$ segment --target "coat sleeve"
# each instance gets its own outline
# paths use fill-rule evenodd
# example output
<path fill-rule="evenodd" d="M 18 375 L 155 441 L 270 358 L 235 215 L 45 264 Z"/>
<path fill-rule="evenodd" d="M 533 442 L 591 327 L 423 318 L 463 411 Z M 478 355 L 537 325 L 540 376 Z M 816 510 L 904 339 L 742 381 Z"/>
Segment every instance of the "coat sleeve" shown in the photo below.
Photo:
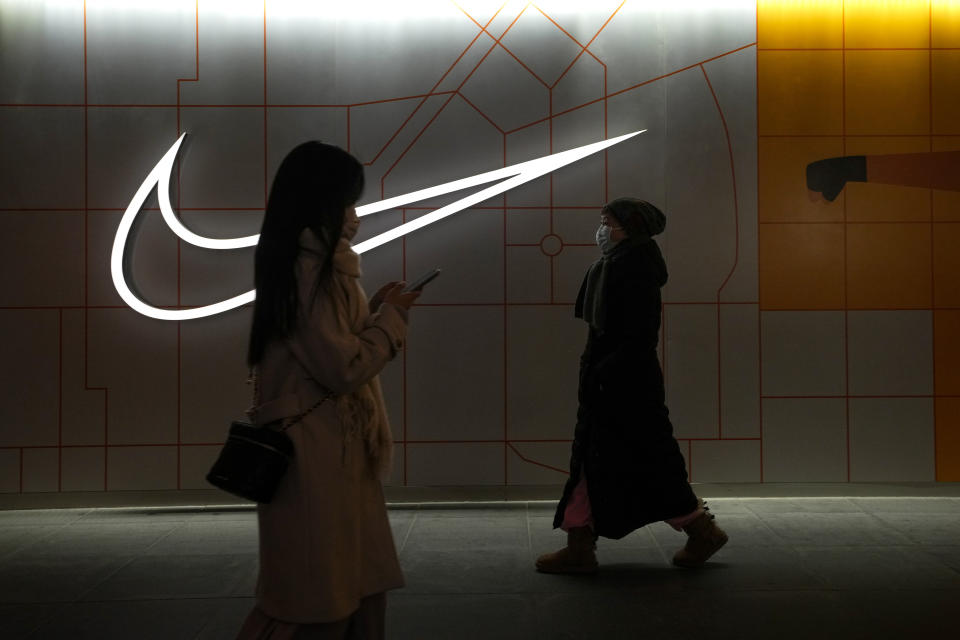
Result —
<path fill-rule="evenodd" d="M 322 291 L 311 303 L 303 304 L 296 331 L 287 340 L 292 353 L 313 380 L 337 394 L 350 393 L 374 378 L 403 346 L 407 323 L 406 310 L 391 304 L 382 304 L 377 312 L 366 317 L 360 330 L 355 332 L 341 321 L 336 305 L 345 303 L 333 295 Z M 310 300 L 312 285 L 307 278 L 300 288 L 301 300 Z M 361 305 L 365 311 L 367 307 L 365 300 Z"/>

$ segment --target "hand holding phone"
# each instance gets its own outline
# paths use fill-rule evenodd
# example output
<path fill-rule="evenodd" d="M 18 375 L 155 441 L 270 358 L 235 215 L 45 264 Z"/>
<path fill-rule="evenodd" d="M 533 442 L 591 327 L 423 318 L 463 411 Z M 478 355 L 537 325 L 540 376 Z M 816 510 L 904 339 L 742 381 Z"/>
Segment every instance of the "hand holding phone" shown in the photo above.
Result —
<path fill-rule="evenodd" d="M 422 290 L 424 286 L 440 275 L 441 269 L 438 267 L 427 272 L 406 286 L 404 293 Z"/>

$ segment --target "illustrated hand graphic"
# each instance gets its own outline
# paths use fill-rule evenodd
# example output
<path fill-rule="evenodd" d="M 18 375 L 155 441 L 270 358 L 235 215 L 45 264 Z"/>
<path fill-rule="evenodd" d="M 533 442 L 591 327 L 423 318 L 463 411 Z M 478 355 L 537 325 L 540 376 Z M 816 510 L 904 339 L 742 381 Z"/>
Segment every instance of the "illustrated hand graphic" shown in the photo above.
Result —
<path fill-rule="evenodd" d="M 830 158 L 816 161 L 807 165 L 806 172 L 807 189 L 815 194 L 822 194 L 823 198 L 830 202 L 834 201 L 843 189 L 847 182 L 863 182 L 867 181 L 866 157 L 862 155 Z"/>

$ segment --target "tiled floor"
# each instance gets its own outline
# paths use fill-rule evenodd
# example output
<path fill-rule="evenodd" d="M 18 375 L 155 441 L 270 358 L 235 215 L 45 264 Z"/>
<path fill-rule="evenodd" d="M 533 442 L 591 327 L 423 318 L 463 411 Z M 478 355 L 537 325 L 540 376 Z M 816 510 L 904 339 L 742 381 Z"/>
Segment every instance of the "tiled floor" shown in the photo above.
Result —
<path fill-rule="evenodd" d="M 664 524 L 652 525 L 619 541 L 599 541 L 600 574 L 590 577 L 544 576 L 531 570 L 534 556 L 562 545 L 562 534 L 551 530 L 552 504 L 536 502 L 463 507 L 426 506 L 391 509 L 390 516 L 408 586 L 388 596 L 388 637 L 398 639 L 476 639 L 791 638 L 887 638 L 956 637 L 960 589 L 960 498 L 715 498 L 710 503 L 731 542 L 702 570 L 678 570 L 667 562 L 683 538 Z M 0 638 L 191 639 L 232 638 L 251 605 L 257 567 L 255 514 L 249 509 L 79 509 L 0 512 Z"/>

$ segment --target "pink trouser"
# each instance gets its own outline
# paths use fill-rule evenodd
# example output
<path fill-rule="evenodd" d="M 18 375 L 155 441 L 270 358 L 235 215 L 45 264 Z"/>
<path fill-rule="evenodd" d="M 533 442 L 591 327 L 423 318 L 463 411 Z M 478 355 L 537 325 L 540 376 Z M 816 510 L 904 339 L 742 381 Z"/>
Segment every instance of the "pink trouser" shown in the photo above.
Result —
<path fill-rule="evenodd" d="M 593 529 L 594 525 L 587 488 L 587 482 L 584 471 L 582 472 L 579 481 L 571 495 L 565 508 L 563 521 L 561 527 L 564 531 L 568 531 L 572 528 L 577 528 L 587 526 Z M 685 515 L 668 519 L 664 521 L 676 530 L 680 531 L 704 511 L 699 505 L 695 510 Z"/>

